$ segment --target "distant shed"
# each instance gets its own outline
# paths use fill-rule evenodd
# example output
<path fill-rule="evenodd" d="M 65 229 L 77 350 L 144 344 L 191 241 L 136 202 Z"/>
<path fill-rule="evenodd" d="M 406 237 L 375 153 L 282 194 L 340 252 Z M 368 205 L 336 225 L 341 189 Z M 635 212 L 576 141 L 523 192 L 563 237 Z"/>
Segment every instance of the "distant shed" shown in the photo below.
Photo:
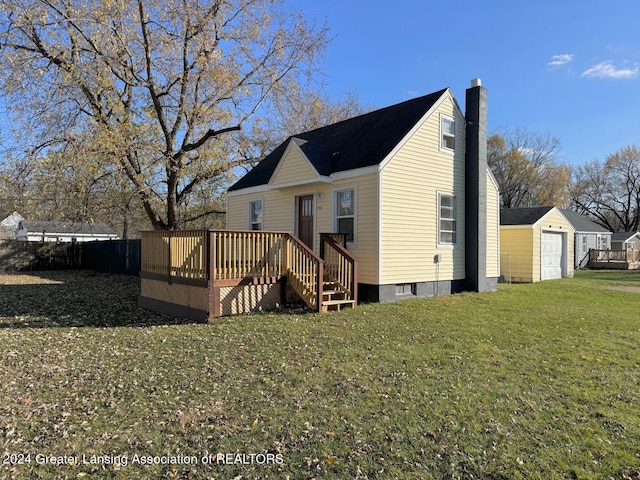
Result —
<path fill-rule="evenodd" d="M 571 224 L 557 207 L 548 206 L 513 209 L 501 209 L 500 230 L 501 248 L 501 277 L 514 282 L 522 282 L 526 283 L 559 278 L 573 277 L 574 269 L 573 264 L 574 230 Z"/>
<path fill-rule="evenodd" d="M 109 226 L 103 223 L 52 222 L 46 221 L 30 221 L 22 220 L 19 225 L 16 235 L 16 239 L 24 241 L 57 242 L 83 242 L 92 241 L 115 240 L 119 238 Z"/>

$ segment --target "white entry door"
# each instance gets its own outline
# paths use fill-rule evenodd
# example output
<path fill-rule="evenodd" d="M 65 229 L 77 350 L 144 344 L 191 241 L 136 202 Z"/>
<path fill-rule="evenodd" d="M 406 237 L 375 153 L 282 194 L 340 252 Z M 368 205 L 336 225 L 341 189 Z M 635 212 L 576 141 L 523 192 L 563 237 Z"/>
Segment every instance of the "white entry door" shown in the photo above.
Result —
<path fill-rule="evenodd" d="M 541 241 L 541 280 L 554 279 L 563 277 L 564 265 L 564 237 L 563 233 L 543 231 Z"/>

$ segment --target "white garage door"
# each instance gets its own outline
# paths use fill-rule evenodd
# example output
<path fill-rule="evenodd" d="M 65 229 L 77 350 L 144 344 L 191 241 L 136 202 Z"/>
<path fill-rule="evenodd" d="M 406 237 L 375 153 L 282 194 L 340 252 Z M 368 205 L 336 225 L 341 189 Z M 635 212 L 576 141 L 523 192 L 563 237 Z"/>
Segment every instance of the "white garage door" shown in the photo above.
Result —
<path fill-rule="evenodd" d="M 563 243 L 564 237 L 563 233 L 553 232 L 543 232 L 541 240 L 541 280 L 560 278 L 563 276 L 564 252 L 565 251 Z"/>

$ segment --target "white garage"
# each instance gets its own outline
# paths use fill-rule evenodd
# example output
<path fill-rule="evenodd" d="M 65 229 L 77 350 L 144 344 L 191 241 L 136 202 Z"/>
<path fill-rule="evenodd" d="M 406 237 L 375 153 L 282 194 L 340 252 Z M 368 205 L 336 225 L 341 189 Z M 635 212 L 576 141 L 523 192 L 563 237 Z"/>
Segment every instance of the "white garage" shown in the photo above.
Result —
<path fill-rule="evenodd" d="M 533 207 L 516 209 L 501 209 L 500 244 L 500 256 L 501 277 L 508 282 L 535 282 L 546 280 L 569 277 L 573 277 L 573 261 L 572 254 L 574 246 L 574 228 L 558 208 L 554 207 Z"/>

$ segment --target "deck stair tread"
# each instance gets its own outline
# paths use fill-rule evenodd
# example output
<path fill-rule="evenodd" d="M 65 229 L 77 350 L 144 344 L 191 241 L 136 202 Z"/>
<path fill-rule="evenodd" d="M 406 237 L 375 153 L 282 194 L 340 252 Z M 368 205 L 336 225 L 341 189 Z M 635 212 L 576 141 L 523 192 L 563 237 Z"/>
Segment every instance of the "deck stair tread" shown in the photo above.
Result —
<path fill-rule="evenodd" d="M 339 283 L 330 277 L 325 275 L 323 280 L 322 301 L 322 311 L 339 310 L 344 306 L 354 307 L 355 303 L 354 299 L 346 298 L 350 296 Z"/>
<path fill-rule="evenodd" d="M 325 301 L 324 300 L 323 305 L 331 305 L 352 304 L 354 303 L 354 300 L 350 299 L 337 299 L 335 300 L 331 300 Z"/>

